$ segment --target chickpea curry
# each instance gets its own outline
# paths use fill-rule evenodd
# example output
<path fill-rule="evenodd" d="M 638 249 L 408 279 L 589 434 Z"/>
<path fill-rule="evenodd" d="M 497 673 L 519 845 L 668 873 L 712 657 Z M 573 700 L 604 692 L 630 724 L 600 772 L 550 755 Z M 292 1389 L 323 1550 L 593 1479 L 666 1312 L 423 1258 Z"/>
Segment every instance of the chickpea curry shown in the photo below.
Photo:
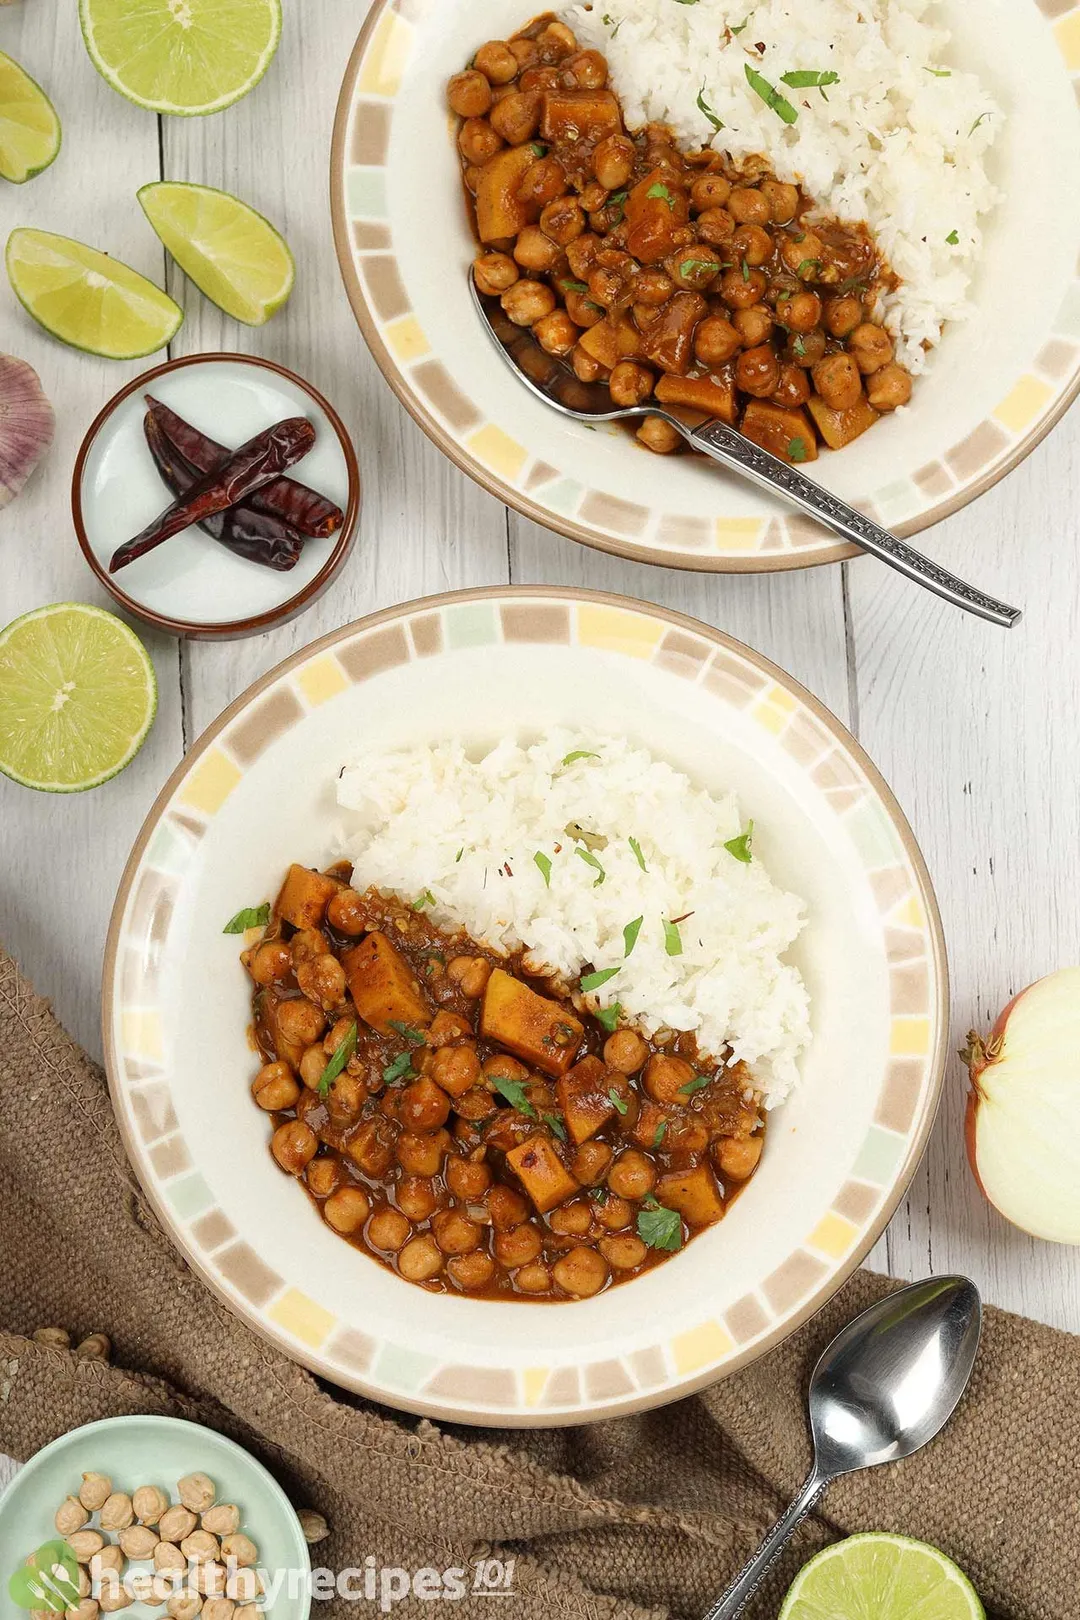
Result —
<path fill-rule="evenodd" d="M 301 1182 L 327 1226 L 400 1276 L 431 1290 L 502 1299 L 564 1300 L 589 1297 L 658 1264 L 721 1216 L 759 1164 L 765 1126 L 746 1066 L 700 1054 L 693 1036 L 662 1031 L 652 1038 L 590 1011 L 583 991 L 528 972 L 522 957 L 502 958 L 460 933 L 441 932 L 425 914 L 427 894 L 410 905 L 374 890 L 355 891 L 348 864 L 320 872 L 292 865 L 259 940 L 241 955 L 253 984 L 254 1038 L 263 1061 L 251 1091 L 274 1124 L 269 1148 L 281 1169 Z"/>
<path fill-rule="evenodd" d="M 652 398 L 667 409 L 722 420 L 786 462 L 815 461 L 820 445 L 839 450 L 912 396 L 911 376 L 895 359 L 893 340 L 877 316 L 881 294 L 897 284 L 865 226 L 822 218 L 805 192 L 772 176 L 763 158 L 736 163 L 717 150 L 680 151 L 670 128 L 656 123 L 628 133 L 603 54 L 580 47 L 568 26 L 547 14 L 507 41 L 488 41 L 448 84 L 449 106 L 460 121 L 457 139 L 480 250 L 472 268 L 477 288 L 585 383 L 606 382 L 615 407 L 643 406 Z M 665 454 L 683 447 L 671 423 L 649 416 L 636 435 L 648 449 Z"/>

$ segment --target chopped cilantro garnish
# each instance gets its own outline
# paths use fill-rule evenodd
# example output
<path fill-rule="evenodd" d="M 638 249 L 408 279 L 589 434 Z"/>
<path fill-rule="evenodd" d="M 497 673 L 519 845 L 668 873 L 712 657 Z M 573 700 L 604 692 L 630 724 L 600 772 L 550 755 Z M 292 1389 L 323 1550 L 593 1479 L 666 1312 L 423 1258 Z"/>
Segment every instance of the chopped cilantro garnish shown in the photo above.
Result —
<path fill-rule="evenodd" d="M 650 187 L 646 195 L 648 199 L 660 199 L 666 202 L 670 210 L 674 210 L 674 196 L 667 186 L 659 181 Z"/>
<path fill-rule="evenodd" d="M 970 137 L 990 115 L 989 111 L 984 111 L 972 124 L 968 132 Z"/>
<path fill-rule="evenodd" d="M 606 983 L 621 970 L 617 967 L 596 971 L 582 978 L 580 982 L 581 992 L 588 993 L 599 988 Z"/>
<path fill-rule="evenodd" d="M 628 1111 L 628 1104 L 618 1091 L 612 1085 L 607 1094 L 609 1100 L 614 1108 L 621 1116 L 625 1116 Z"/>
<path fill-rule="evenodd" d="M 687 279 L 695 279 L 702 274 L 714 275 L 719 271 L 719 266 L 715 261 L 689 258 L 680 263 L 679 270 L 680 275 Z"/>
<path fill-rule="evenodd" d="M 575 852 L 584 862 L 599 873 L 593 886 L 600 886 L 605 881 L 606 873 L 601 863 L 591 851 L 577 845 Z"/>
<path fill-rule="evenodd" d="M 550 888 L 552 863 L 548 856 L 542 852 L 538 851 L 534 855 L 533 859 L 535 864 L 542 874 L 546 886 Z"/>
<path fill-rule="evenodd" d="M 628 840 L 631 849 L 640 868 L 643 872 L 648 870 L 646 864 L 639 842 L 632 835 Z"/>
<path fill-rule="evenodd" d="M 403 1022 L 396 1020 L 388 1020 L 389 1027 L 393 1028 L 410 1046 L 417 1046 L 425 1044 L 425 1036 L 423 1032 Z"/>
<path fill-rule="evenodd" d="M 547 156 L 548 147 L 542 143 L 531 143 L 531 149 L 534 155 L 539 159 Z"/>
<path fill-rule="evenodd" d="M 806 350 L 806 346 L 802 336 L 798 334 L 795 338 L 792 345 L 794 353 L 800 356 L 805 356 Z"/>
<path fill-rule="evenodd" d="M 328 1094 L 331 1083 L 341 1074 L 356 1050 L 358 1035 L 358 1026 L 354 1022 L 343 1040 L 339 1043 L 317 1082 L 316 1089 L 319 1095 L 324 1097 Z"/>
<path fill-rule="evenodd" d="M 564 767 L 582 759 L 600 758 L 600 755 L 595 752 L 584 750 L 575 750 L 564 756 L 561 763 Z"/>
<path fill-rule="evenodd" d="M 807 459 L 808 453 L 805 441 L 800 437 L 795 437 L 788 443 L 788 455 L 790 460 L 797 463 L 801 463 Z"/>
<path fill-rule="evenodd" d="M 773 111 L 788 125 L 794 124 L 798 117 L 797 109 L 767 80 L 755 69 L 748 62 L 745 66 L 745 75 L 750 86 Z"/>
<path fill-rule="evenodd" d="M 737 860 L 745 864 L 750 864 L 752 857 L 752 843 L 754 823 L 750 820 L 744 832 L 724 844 L 725 849 Z"/>
<path fill-rule="evenodd" d="M 391 1085 L 403 1078 L 414 1078 L 415 1072 L 412 1067 L 411 1055 L 408 1051 L 400 1055 L 384 1068 L 382 1077 L 384 1084 Z"/>
<path fill-rule="evenodd" d="M 496 1078 L 494 1082 L 496 1089 L 511 1106 L 526 1117 L 533 1119 L 537 1118 L 536 1110 L 528 1099 L 524 1084 L 518 1081 L 502 1078 Z"/>
<path fill-rule="evenodd" d="M 463 857 L 464 851 L 464 847 L 458 849 L 458 851 L 455 857 L 455 863 L 459 863 Z"/>
<path fill-rule="evenodd" d="M 804 272 L 809 272 L 816 268 L 821 269 L 821 261 L 816 258 L 810 258 L 801 261 L 797 269 L 796 274 L 802 280 L 804 276 Z"/>
<path fill-rule="evenodd" d="M 959 236 L 958 231 L 954 228 L 945 239 L 947 244 L 952 245 L 959 245 Z"/>
<path fill-rule="evenodd" d="M 659 1149 L 666 1133 L 669 1122 L 665 1119 L 659 1122 L 655 1130 L 652 1141 L 652 1146 L 653 1150 Z"/>
<path fill-rule="evenodd" d="M 925 69 L 934 76 L 940 78 L 951 77 L 951 70 L 945 70 L 928 67 Z"/>
<path fill-rule="evenodd" d="M 264 927 L 270 922 L 271 907 L 268 901 L 257 907 L 243 908 L 233 916 L 221 931 L 225 934 L 240 934 L 253 927 Z"/>
<path fill-rule="evenodd" d="M 649 1197 L 638 1215 L 636 1223 L 638 1234 L 648 1247 L 673 1252 L 682 1247 L 682 1222 L 678 1211 L 662 1207 L 654 1198 Z"/>
<path fill-rule="evenodd" d="M 682 954 L 683 948 L 681 937 L 677 924 L 666 920 L 663 922 L 666 953 L 670 956 L 677 956 Z"/>
<path fill-rule="evenodd" d="M 565 292 L 585 293 L 589 290 L 586 283 L 574 280 L 564 279 L 559 282 L 560 288 Z"/>
<path fill-rule="evenodd" d="M 743 32 L 749 24 L 750 16 L 748 16 L 744 22 L 739 25 L 730 27 L 729 31 L 733 36 L 737 36 Z"/>
<path fill-rule="evenodd" d="M 688 1097 L 705 1088 L 710 1082 L 711 1076 L 705 1075 L 695 1075 L 692 1079 L 678 1089 L 678 1095 Z"/>
<path fill-rule="evenodd" d="M 639 917 L 626 925 L 623 930 L 624 942 L 624 957 L 629 957 L 633 950 L 643 924 L 643 917 Z"/>
<path fill-rule="evenodd" d="M 696 101 L 697 107 L 710 123 L 716 132 L 720 130 L 725 126 L 718 117 L 705 99 L 705 84 L 703 83 Z"/>
<path fill-rule="evenodd" d="M 839 81 L 839 75 L 834 71 L 824 71 L 794 70 L 781 75 L 781 82 L 792 88 L 820 87 L 834 84 Z"/>
<path fill-rule="evenodd" d="M 542 1115 L 544 1121 L 558 1138 L 565 1142 L 567 1139 L 567 1133 L 566 1128 L 562 1120 L 558 1115 L 550 1113 L 546 1113 Z"/>
<path fill-rule="evenodd" d="M 620 1003 L 617 1001 L 607 1007 L 598 1010 L 595 1014 L 596 1019 L 608 1033 L 614 1033 L 622 1010 Z"/>
<path fill-rule="evenodd" d="M 421 911 L 426 907 L 436 905 L 435 898 L 429 889 L 425 889 L 413 904 L 412 910 Z"/>
<path fill-rule="evenodd" d="M 750 268 L 747 260 L 744 256 L 741 262 L 741 272 L 744 283 L 750 282 Z"/>

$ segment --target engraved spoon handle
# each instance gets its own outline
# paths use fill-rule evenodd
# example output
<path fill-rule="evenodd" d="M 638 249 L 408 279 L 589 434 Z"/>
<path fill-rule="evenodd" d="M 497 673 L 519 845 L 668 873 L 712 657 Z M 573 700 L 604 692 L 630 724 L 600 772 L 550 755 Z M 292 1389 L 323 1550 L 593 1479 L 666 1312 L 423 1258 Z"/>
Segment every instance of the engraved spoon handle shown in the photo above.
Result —
<path fill-rule="evenodd" d="M 1000 626 L 1011 628 L 1019 621 L 1022 611 L 993 598 L 949 572 L 864 516 L 792 466 L 776 457 L 725 424 L 714 420 L 688 433 L 690 443 L 725 466 L 782 495 L 837 534 L 869 552 L 899 572 L 956 606 Z"/>
<path fill-rule="evenodd" d="M 815 1470 L 809 1476 L 795 1500 L 769 1532 L 725 1592 L 707 1611 L 704 1620 L 735 1620 L 753 1596 L 795 1531 L 817 1503 L 829 1481 Z"/>

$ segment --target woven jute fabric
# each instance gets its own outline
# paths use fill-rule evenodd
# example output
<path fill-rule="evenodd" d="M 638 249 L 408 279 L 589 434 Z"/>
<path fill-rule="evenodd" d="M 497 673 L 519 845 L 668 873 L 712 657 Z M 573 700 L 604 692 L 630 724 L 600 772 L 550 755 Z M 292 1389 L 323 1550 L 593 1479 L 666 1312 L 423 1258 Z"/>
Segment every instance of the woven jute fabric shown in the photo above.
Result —
<path fill-rule="evenodd" d="M 358 1399 L 318 1381 L 236 1320 L 187 1267 L 144 1200 L 126 1159 L 103 1077 L 0 950 L 0 1449 L 20 1458 L 84 1422 L 135 1411 L 171 1414 L 206 1424 L 237 1439 L 271 1468 L 295 1504 L 322 1512 L 333 1533 L 312 1551 L 325 1568 L 467 1569 L 485 1558 L 511 1559 L 514 1620 L 640 1620 L 699 1615 L 719 1592 L 802 1481 L 810 1461 L 804 1402 L 809 1369 L 838 1326 L 896 1284 L 862 1272 L 812 1323 L 753 1366 L 696 1397 L 641 1416 L 567 1429 L 513 1432 L 437 1426 Z M 1067 1620 L 1080 1612 L 1080 1340 L 991 1309 L 971 1390 L 942 1438 L 905 1463 L 856 1475 L 834 1485 L 748 1613 L 753 1620 L 775 1617 L 783 1591 L 806 1557 L 838 1536 L 881 1528 L 932 1541 L 968 1571 L 991 1614 L 1003 1620 Z M 54 1324 L 78 1337 L 101 1330 L 114 1341 L 111 1366 L 33 1343 L 33 1330 Z M 341 1620 L 377 1606 L 334 1598 L 315 1605 L 315 1615 Z M 491 1600 L 469 1594 L 453 1606 L 463 1620 L 491 1613 Z M 431 1604 L 411 1595 L 394 1612 L 431 1614 Z"/>

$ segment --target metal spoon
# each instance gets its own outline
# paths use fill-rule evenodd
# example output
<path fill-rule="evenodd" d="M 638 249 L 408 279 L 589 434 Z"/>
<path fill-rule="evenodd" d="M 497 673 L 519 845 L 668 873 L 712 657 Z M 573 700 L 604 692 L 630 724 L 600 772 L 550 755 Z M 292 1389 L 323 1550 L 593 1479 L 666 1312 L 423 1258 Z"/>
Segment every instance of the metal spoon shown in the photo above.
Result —
<path fill-rule="evenodd" d="M 963 1277 L 930 1278 L 893 1293 L 854 1319 L 830 1344 L 816 1366 L 808 1393 L 815 1465 L 796 1499 L 723 1595 L 709 1610 L 704 1620 L 733 1620 L 743 1609 L 802 1520 L 813 1509 L 829 1483 L 846 1473 L 906 1458 L 932 1440 L 951 1417 L 970 1379 L 981 1332 L 981 1300 L 975 1284 Z"/>
<path fill-rule="evenodd" d="M 510 322 L 497 300 L 480 296 L 470 271 L 468 278 L 471 295 L 487 330 L 500 352 L 533 393 L 564 415 L 588 424 L 658 417 L 669 423 L 693 448 L 713 458 L 729 470 L 784 497 L 848 542 L 852 542 L 949 602 L 1000 626 L 1011 628 L 1020 618 L 1022 612 L 984 593 L 933 562 L 807 477 L 803 472 L 766 451 L 718 419 L 693 428 L 655 403 L 614 410 L 606 386 L 582 383 L 562 363 L 542 350 L 529 331 Z"/>

